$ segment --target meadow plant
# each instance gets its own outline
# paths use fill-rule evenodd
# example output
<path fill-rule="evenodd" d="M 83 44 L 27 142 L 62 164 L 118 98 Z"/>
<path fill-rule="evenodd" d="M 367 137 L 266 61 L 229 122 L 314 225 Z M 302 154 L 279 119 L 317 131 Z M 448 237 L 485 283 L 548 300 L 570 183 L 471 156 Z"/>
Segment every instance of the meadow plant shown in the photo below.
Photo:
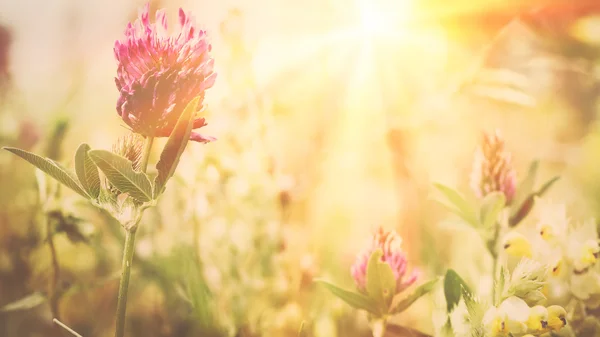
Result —
<path fill-rule="evenodd" d="M 189 142 L 208 143 L 216 139 L 198 132 L 205 124 L 204 93 L 214 85 L 216 76 L 207 33 L 198 28 L 192 15 L 180 9 L 178 26 L 170 32 L 164 9 L 157 12 L 153 21 L 148 3 L 134 22 L 127 25 L 123 39 L 115 42 L 114 51 L 118 66 L 115 81 L 119 95 L 115 110 L 130 132 L 115 141 L 110 150 L 94 149 L 82 143 L 75 152 L 73 171 L 58 163 L 68 121 L 57 122 L 44 157 L 29 151 L 40 138 L 34 126 L 25 120 L 16 136 L 20 149 L 12 146 L 3 148 L 35 166 L 47 233 L 53 270 L 47 295 L 53 317 L 57 319 L 62 292 L 60 270 L 52 231 L 65 232 L 72 242 L 89 241 L 81 227 L 84 221 L 65 207 L 60 186 L 64 186 L 119 223 L 125 232 L 116 314 L 115 337 L 124 337 L 129 286 L 137 236 L 145 212 L 163 199 L 184 205 L 190 213 L 168 215 L 193 223 L 192 248 L 181 246 L 161 261 L 157 253 L 144 262 L 145 273 L 156 274 L 169 297 L 176 293 L 188 302 L 204 336 L 258 336 L 304 335 L 302 318 L 320 310 L 307 314 L 299 295 L 311 294 L 305 278 L 313 279 L 313 270 L 293 261 L 286 266 L 283 209 L 289 206 L 290 194 L 277 186 L 270 161 L 256 159 L 263 155 L 252 142 L 263 126 L 258 118 L 248 117 L 253 126 L 232 131 L 231 141 L 215 152 L 206 151 L 193 169 L 207 172 L 201 177 L 195 174 L 192 182 L 173 179 Z M 454 269 L 448 269 L 444 277 L 425 280 L 421 272 L 412 267 L 397 232 L 379 226 L 348 270 L 356 288 L 349 291 L 321 278 L 316 281 L 347 304 L 366 313 L 373 337 L 393 336 L 399 327 L 390 322 L 440 285 L 445 296 L 444 321 L 435 335 L 480 337 L 591 336 L 600 334 L 600 248 L 596 221 L 573 222 L 567 215 L 567 206 L 544 199 L 544 195 L 559 178 L 555 177 L 535 188 L 539 162 L 534 161 L 521 180 L 501 132 L 485 133 L 475 154 L 470 182 L 472 198 L 439 183 L 434 186 L 442 195 L 440 202 L 478 234 L 492 259 L 490 296 L 465 281 Z M 155 138 L 167 138 L 154 170 L 149 165 Z M 35 294 L 26 301 L 43 302 L 42 294 Z M 57 320 L 57 324 L 78 337 L 78 333 Z M 40 172 L 58 181 L 54 186 Z M 406 335 L 424 335 L 407 328 Z M 177 193 L 166 190 L 169 180 Z M 290 332 L 289 327 L 300 328 L 300 333 Z M 4 67 L 0 61 L 0 76 Z"/>
<path fill-rule="evenodd" d="M 168 34 L 165 11 L 156 12 L 156 22 L 150 22 L 150 8 L 148 3 L 140 13 L 139 18 L 127 26 L 124 39 L 115 43 L 115 55 L 118 62 L 116 85 L 120 95 L 117 104 L 117 112 L 133 133 L 117 142 L 111 151 L 92 149 L 86 144 L 81 144 L 74 155 L 75 173 L 52 159 L 40 156 L 18 148 L 4 147 L 9 151 L 22 158 L 89 201 L 94 205 L 109 212 L 122 226 L 126 232 L 117 307 L 115 337 L 123 337 L 125 330 L 125 317 L 129 282 L 133 260 L 135 237 L 145 210 L 155 205 L 175 171 L 189 140 L 205 143 L 214 139 L 191 131 L 207 125 L 204 118 L 197 116 L 202 109 L 205 91 L 213 85 L 216 75 L 213 71 L 213 61 L 210 55 L 211 48 L 205 31 L 198 29 L 192 16 L 179 9 L 179 25 L 173 34 Z M 147 173 L 153 142 L 155 137 L 169 137 L 156 164 L 156 174 Z"/>
<path fill-rule="evenodd" d="M 524 178 L 517 185 L 517 173 L 511 162 L 511 156 L 499 131 L 492 134 L 485 133 L 480 146 L 476 153 L 470 182 L 476 199 L 475 205 L 454 189 L 440 184 L 435 185 L 443 196 L 440 202 L 478 233 L 492 258 L 492 282 L 491 297 L 482 296 L 452 269 L 448 270 L 444 279 L 447 319 L 440 328 L 439 336 L 532 336 L 561 335 L 570 329 L 567 312 L 561 303 L 554 302 L 548 292 L 551 281 L 551 273 L 556 272 L 547 261 L 534 260 L 535 250 L 518 230 L 526 225 L 526 219 L 542 195 L 557 181 L 558 177 L 551 178 L 538 189 L 534 188 L 539 162 L 533 162 Z"/>
<path fill-rule="evenodd" d="M 401 247 L 402 239 L 397 233 L 380 227 L 373 235 L 369 244 L 363 251 L 358 254 L 355 262 L 351 269 L 351 273 L 356 285 L 356 292 L 343 289 L 325 280 L 317 280 L 336 296 L 355 308 L 368 311 L 370 324 L 374 337 L 381 337 L 385 335 L 389 318 L 401 313 L 410 307 L 414 302 L 434 289 L 438 279 L 434 279 L 423 283 L 409 294 L 404 294 L 409 287 L 418 281 L 420 273 L 416 270 L 409 271 L 407 258 Z"/>

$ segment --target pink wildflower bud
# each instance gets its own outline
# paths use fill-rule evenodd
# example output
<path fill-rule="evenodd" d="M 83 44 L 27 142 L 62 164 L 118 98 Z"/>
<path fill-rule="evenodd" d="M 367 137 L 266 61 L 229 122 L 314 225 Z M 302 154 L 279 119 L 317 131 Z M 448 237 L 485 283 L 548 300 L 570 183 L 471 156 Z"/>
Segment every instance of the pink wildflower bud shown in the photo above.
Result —
<path fill-rule="evenodd" d="M 213 86 L 216 76 L 213 70 L 213 60 L 210 56 L 211 46 L 207 41 L 206 32 L 197 28 L 191 15 L 179 9 L 179 26 L 172 35 L 167 32 L 167 20 L 164 10 L 156 12 L 156 22 L 150 23 L 148 2 L 141 12 L 140 16 L 133 24 L 129 23 L 125 31 L 125 38 L 121 41 L 116 41 L 114 51 L 118 64 L 116 84 L 120 94 L 117 104 L 117 112 L 126 124 L 135 132 L 144 136 L 159 137 L 169 137 L 179 117 L 189 102 L 196 97 L 201 97 L 199 109 L 201 109 L 205 91 Z M 208 142 L 215 139 L 193 132 L 189 139 L 200 142 Z M 198 129 L 206 125 L 204 118 L 196 118 L 193 124 L 193 129 Z"/>
<path fill-rule="evenodd" d="M 409 273 L 407 269 L 408 265 L 406 256 L 401 248 L 402 238 L 394 231 L 386 231 L 380 227 L 374 234 L 370 246 L 365 249 L 358 255 L 354 264 L 351 268 L 351 273 L 356 283 L 358 290 L 364 293 L 366 292 L 366 286 L 367 266 L 372 253 L 376 250 L 380 248 L 383 254 L 381 260 L 389 265 L 393 271 L 396 282 L 396 294 L 400 293 L 414 283 L 415 283 L 419 275 L 418 271 L 414 270 Z"/>
<path fill-rule="evenodd" d="M 491 193 L 496 191 L 501 192 L 505 195 L 507 204 L 510 204 L 515 194 L 516 188 L 516 171 L 513 169 L 511 161 L 511 154 L 505 150 L 505 143 L 498 130 L 493 134 L 484 133 L 483 141 L 475 156 L 471 178 L 471 186 L 478 198 L 482 198 Z"/>

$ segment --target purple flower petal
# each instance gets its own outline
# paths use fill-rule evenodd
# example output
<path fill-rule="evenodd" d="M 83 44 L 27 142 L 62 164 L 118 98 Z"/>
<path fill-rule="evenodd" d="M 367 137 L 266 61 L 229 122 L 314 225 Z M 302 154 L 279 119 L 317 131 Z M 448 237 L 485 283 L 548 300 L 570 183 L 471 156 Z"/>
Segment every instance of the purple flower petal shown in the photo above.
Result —
<path fill-rule="evenodd" d="M 214 62 L 210 55 L 211 47 L 206 36 L 206 32 L 198 29 L 191 13 L 185 13 L 183 9 L 179 9 L 179 25 L 172 35 L 167 32 L 168 22 L 165 10 L 158 10 L 155 15 L 156 22 L 150 22 L 150 6 L 148 2 L 141 10 L 138 19 L 125 27 L 124 39 L 115 42 L 114 55 L 118 62 L 117 75 L 115 82 L 120 94 L 117 104 L 117 111 L 123 120 L 131 127 L 133 132 L 152 137 L 168 137 L 188 102 L 197 97 L 201 97 L 200 106 L 206 90 L 212 87 L 215 81 Z M 194 133 L 191 140 L 205 143 L 215 139 Z M 200 128 L 207 124 L 200 118 L 194 122 L 194 128 Z"/>

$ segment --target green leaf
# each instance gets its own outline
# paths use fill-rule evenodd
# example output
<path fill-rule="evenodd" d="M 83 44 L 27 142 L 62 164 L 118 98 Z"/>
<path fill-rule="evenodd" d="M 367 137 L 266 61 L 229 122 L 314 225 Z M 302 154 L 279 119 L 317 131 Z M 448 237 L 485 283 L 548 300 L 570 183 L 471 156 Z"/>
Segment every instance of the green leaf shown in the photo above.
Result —
<path fill-rule="evenodd" d="M 471 333 L 470 336 L 475 337 L 483 337 L 486 335 L 485 330 L 483 322 L 484 315 L 489 306 L 485 305 L 477 298 L 474 295 L 468 288 L 462 287 L 462 295 L 466 307 L 468 315 L 467 322 L 470 326 Z"/>
<path fill-rule="evenodd" d="M 133 171 L 132 162 L 123 157 L 108 151 L 102 150 L 92 150 L 88 152 L 90 157 L 104 174 L 111 184 L 123 193 L 127 193 L 136 200 L 143 202 L 147 202 L 152 200 L 152 186 L 149 179 L 144 173 Z"/>
<path fill-rule="evenodd" d="M 326 281 L 319 279 L 317 279 L 314 281 L 322 284 L 333 294 L 351 306 L 358 309 L 365 310 L 372 314 L 376 315 L 380 315 L 380 311 L 377 307 L 373 300 L 366 296 L 358 293 L 342 289 Z"/>
<path fill-rule="evenodd" d="M 509 222 L 510 226 L 515 226 L 521 222 L 529 213 L 533 207 L 535 198 L 543 196 L 555 182 L 559 180 L 561 176 L 555 176 L 542 185 L 540 189 L 530 195 L 523 203 L 523 204 L 512 213 Z"/>
<path fill-rule="evenodd" d="M 518 208 L 522 204 L 524 203 L 532 192 L 534 187 L 539 165 L 539 161 L 537 160 L 531 163 L 528 170 L 527 174 L 523 180 L 519 184 L 516 189 L 515 196 L 512 205 L 512 209 Z"/>
<path fill-rule="evenodd" d="M 468 203 L 460 193 L 451 188 L 441 184 L 435 183 L 434 186 L 445 196 L 447 200 L 451 203 L 452 207 L 448 206 L 443 203 L 449 210 L 453 212 L 459 216 L 468 223 L 477 228 L 480 224 L 477 218 L 475 209 Z"/>
<path fill-rule="evenodd" d="M 409 308 L 416 300 L 432 291 L 439 280 L 440 279 L 433 279 L 421 285 L 417 288 L 409 295 L 398 303 L 391 312 L 395 314 L 402 312 Z"/>
<path fill-rule="evenodd" d="M 448 317 L 445 324 L 443 326 L 440 333 L 440 337 L 455 337 L 455 335 L 456 335 L 452 326 L 451 320 L 450 317 Z"/>
<path fill-rule="evenodd" d="M 377 304 L 381 308 L 382 312 L 387 312 L 394 296 L 397 284 L 394 275 L 393 271 L 388 263 L 381 261 L 383 254 L 382 249 L 376 249 L 371 255 L 367 265 L 366 288 L 368 294 Z"/>
<path fill-rule="evenodd" d="M 560 179 L 560 176 L 556 176 L 545 182 L 542 186 L 535 194 L 535 196 L 539 197 L 546 193 L 553 184 Z"/>
<path fill-rule="evenodd" d="M 1 308 L 0 311 L 6 312 L 11 311 L 26 310 L 31 309 L 40 305 L 46 301 L 46 297 L 40 292 L 36 292 L 27 296 L 16 301 L 10 303 Z"/>
<path fill-rule="evenodd" d="M 215 328 L 214 324 L 215 320 L 214 295 L 210 290 L 205 278 L 199 265 L 195 259 L 191 257 L 192 255 L 185 251 L 179 253 L 185 257 L 174 256 L 176 259 L 181 260 L 184 264 L 182 270 L 184 274 L 186 283 L 185 297 L 189 299 L 194 315 L 194 318 L 198 325 L 207 333 Z"/>
<path fill-rule="evenodd" d="M 451 313 L 458 304 L 462 296 L 463 288 L 470 292 L 469 288 L 466 283 L 454 270 L 448 269 L 444 278 L 444 292 L 447 304 L 447 312 Z"/>
<path fill-rule="evenodd" d="M 89 199 L 90 197 L 82 188 L 77 180 L 77 177 L 71 172 L 54 161 L 20 149 L 8 147 L 4 147 L 2 148 L 22 158 L 39 169 L 85 198 Z"/>
<path fill-rule="evenodd" d="M 90 151 L 90 146 L 84 143 L 80 145 L 75 154 L 75 170 L 80 183 L 85 190 L 92 198 L 97 199 L 100 192 L 100 181 L 98 169 L 95 164 L 88 155 L 88 151 Z"/>
<path fill-rule="evenodd" d="M 540 291 L 546 283 L 548 272 L 547 266 L 534 260 L 522 258 L 512 272 L 506 292 L 506 297 L 514 295 L 524 300 L 533 307 L 538 301 L 545 300 L 545 296 Z"/>
<path fill-rule="evenodd" d="M 199 97 L 196 97 L 188 104 L 180 116 L 174 129 L 169 137 L 167 142 L 162 152 L 156 167 L 158 174 L 155 180 L 155 185 L 154 196 L 155 198 L 162 193 L 168 180 L 172 177 L 179 162 L 181 156 L 184 151 L 189 140 L 193 125 L 193 120 L 198 107 Z"/>
<path fill-rule="evenodd" d="M 509 280 L 510 276 L 508 270 L 508 269 L 503 266 L 500 267 L 500 272 L 497 280 L 495 281 L 494 286 L 494 291 L 495 297 L 493 300 L 494 307 L 495 306 L 501 305 L 500 304 L 504 298 L 505 291 L 506 285 Z"/>
<path fill-rule="evenodd" d="M 480 217 L 483 228 L 491 228 L 495 221 L 497 221 L 498 216 L 506 204 L 506 199 L 504 193 L 500 192 L 494 192 L 489 194 L 483 199 L 480 212 Z"/>

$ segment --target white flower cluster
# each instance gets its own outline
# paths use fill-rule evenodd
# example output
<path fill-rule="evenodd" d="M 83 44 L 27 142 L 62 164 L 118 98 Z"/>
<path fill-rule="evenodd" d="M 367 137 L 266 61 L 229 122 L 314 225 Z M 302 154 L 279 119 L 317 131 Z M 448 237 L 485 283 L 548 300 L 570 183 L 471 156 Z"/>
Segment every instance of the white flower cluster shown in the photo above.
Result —
<path fill-rule="evenodd" d="M 560 305 L 568 309 L 570 317 L 576 309 L 597 309 L 600 305 L 600 264 L 597 263 L 600 252 L 597 227 L 593 219 L 580 223 L 575 223 L 568 219 L 565 205 L 555 204 L 539 198 L 535 202 L 537 216 L 529 229 L 525 228 L 519 232 L 513 231 L 504 236 L 503 245 L 506 261 L 509 269 L 514 265 L 514 261 L 529 258 L 547 266 L 549 270 L 547 284 L 540 290 L 547 299 L 546 303 Z"/>

